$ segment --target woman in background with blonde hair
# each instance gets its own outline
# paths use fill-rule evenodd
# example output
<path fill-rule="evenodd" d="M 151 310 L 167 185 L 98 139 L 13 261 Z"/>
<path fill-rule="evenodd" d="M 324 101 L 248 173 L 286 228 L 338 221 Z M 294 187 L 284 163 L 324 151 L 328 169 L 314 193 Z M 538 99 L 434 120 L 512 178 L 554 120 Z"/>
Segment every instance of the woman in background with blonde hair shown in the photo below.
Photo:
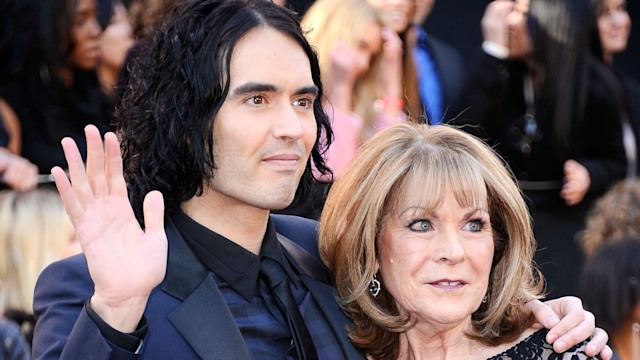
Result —
<path fill-rule="evenodd" d="M 27 192 L 20 192 L 8 190 L 0 192 L 0 283 L 0 310 L 4 310 L 6 317 L 22 325 L 22 329 L 29 342 L 34 321 L 32 313 L 33 293 L 37 277 L 46 266 L 57 260 L 80 252 L 80 247 L 74 238 L 74 230 L 57 192 L 46 189 L 37 189 Z"/>
<path fill-rule="evenodd" d="M 306 31 L 309 42 L 317 49 L 323 82 L 328 99 L 325 108 L 332 121 L 334 140 L 328 151 L 327 162 L 334 174 L 334 178 L 338 178 L 362 141 L 388 125 L 405 120 L 402 81 L 402 41 L 391 29 L 384 28 L 383 20 L 375 9 L 365 0 L 318 0 L 309 8 L 301 22 L 302 29 Z"/>

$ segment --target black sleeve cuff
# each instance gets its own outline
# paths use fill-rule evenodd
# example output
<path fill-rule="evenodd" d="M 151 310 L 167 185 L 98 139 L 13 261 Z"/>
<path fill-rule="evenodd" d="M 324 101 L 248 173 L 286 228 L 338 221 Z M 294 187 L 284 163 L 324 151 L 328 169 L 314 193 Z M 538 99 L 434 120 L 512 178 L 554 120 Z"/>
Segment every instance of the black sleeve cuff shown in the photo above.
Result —
<path fill-rule="evenodd" d="M 92 308 L 90 304 L 90 298 L 85 305 L 86 310 L 89 316 L 99 329 L 101 333 L 108 341 L 125 350 L 136 354 L 141 345 L 143 339 L 147 332 L 147 322 L 145 317 L 143 316 L 134 332 L 128 333 L 123 333 L 113 328 L 102 319 Z"/>

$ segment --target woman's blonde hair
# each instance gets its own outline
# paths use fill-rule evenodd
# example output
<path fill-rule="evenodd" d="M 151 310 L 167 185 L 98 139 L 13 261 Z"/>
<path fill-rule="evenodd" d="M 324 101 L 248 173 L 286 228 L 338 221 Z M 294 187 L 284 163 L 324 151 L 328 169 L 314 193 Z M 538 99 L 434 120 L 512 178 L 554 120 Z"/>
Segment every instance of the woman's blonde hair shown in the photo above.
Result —
<path fill-rule="evenodd" d="M 446 125 L 432 127 L 411 123 L 402 123 L 390 127 L 378 133 L 363 145 L 347 170 L 331 189 L 320 221 L 319 246 L 322 259 L 335 274 L 338 296 L 341 305 L 354 324 L 349 333 L 351 340 L 374 358 L 393 359 L 398 355 L 399 335 L 411 325 L 408 317 L 384 288 L 375 299 L 367 289 L 375 273 L 378 250 L 378 237 L 389 214 L 393 213 L 404 190 L 417 183 L 424 184 L 424 192 L 416 195 L 430 208 L 438 207 L 443 199 L 445 187 L 450 186 L 461 206 L 473 204 L 488 204 L 495 244 L 495 251 L 489 283 L 488 299 L 472 316 L 473 326 L 468 335 L 484 344 L 491 345 L 509 341 L 519 336 L 531 321 L 531 314 L 523 304 L 541 296 L 543 285 L 542 276 L 532 263 L 536 247 L 529 214 L 521 193 L 504 163 L 487 145 L 470 135 Z"/>
<path fill-rule="evenodd" d="M 69 229 L 71 225 L 58 193 L 52 190 L 38 189 L 27 192 L 19 192 L 11 190 L 0 191 L 0 308 L 23 311 L 28 313 L 32 313 L 33 294 L 36 281 L 41 271 L 49 264 L 61 258 L 64 246 L 71 242 Z"/>
<path fill-rule="evenodd" d="M 616 184 L 605 194 L 596 201 L 586 218 L 586 228 L 582 235 L 582 245 L 585 255 L 589 258 L 594 255 L 601 246 L 606 243 L 618 241 L 627 238 L 640 236 L 640 179 L 627 179 Z"/>
<path fill-rule="evenodd" d="M 317 0 L 307 11 L 301 21 L 301 26 L 308 40 L 317 51 L 321 72 L 323 86 L 329 90 L 332 69 L 331 62 L 331 54 L 337 43 L 340 41 L 357 48 L 359 39 L 367 27 L 372 24 L 377 24 L 382 27 L 382 19 L 374 8 L 365 0 Z M 375 55 L 371 62 L 375 62 Z"/>

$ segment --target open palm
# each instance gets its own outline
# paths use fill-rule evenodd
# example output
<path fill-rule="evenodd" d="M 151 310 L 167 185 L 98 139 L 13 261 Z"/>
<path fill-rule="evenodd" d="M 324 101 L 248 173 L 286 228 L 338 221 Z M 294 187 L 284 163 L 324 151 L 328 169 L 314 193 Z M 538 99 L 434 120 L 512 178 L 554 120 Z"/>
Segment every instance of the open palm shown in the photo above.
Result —
<path fill-rule="evenodd" d="M 103 144 L 98 128 L 90 125 L 85 129 L 88 152 L 86 170 L 75 141 L 68 138 L 63 139 L 62 144 L 69 170 L 69 178 L 59 166 L 51 170 L 83 250 L 95 288 L 92 305 L 98 314 L 113 327 L 121 331 L 132 330 L 142 316 L 149 294 L 164 279 L 167 256 L 167 240 L 163 225 L 164 207 L 162 195 L 156 191 L 148 193 L 144 202 L 145 230 L 143 230 L 136 219 L 128 198 L 118 140 L 114 133 L 106 133 Z"/>

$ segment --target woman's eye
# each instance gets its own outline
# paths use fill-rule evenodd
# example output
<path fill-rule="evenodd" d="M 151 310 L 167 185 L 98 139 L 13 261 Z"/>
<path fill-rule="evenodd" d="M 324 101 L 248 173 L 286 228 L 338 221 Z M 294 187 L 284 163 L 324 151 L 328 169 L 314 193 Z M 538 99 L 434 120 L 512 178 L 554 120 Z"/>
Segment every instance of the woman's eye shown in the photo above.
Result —
<path fill-rule="evenodd" d="M 418 220 L 413 222 L 409 225 L 409 229 L 413 231 L 424 232 L 429 231 L 431 228 L 431 222 L 427 220 Z"/>
<path fill-rule="evenodd" d="M 467 228 L 467 230 L 474 232 L 479 232 L 483 230 L 485 223 L 485 221 L 481 220 L 474 220 L 469 222 L 468 222 L 465 227 Z"/>

